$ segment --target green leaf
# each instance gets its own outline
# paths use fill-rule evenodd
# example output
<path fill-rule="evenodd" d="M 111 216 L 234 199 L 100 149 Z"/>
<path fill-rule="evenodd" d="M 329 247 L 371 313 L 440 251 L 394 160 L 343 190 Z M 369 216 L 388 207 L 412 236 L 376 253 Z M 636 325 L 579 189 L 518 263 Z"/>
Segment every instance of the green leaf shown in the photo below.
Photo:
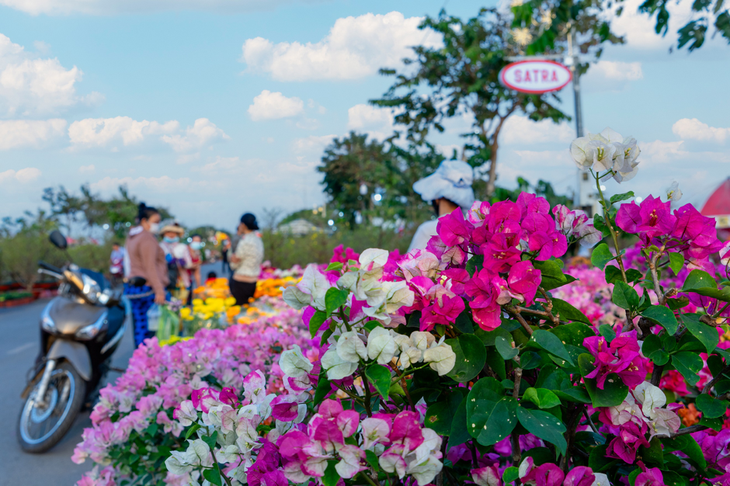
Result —
<path fill-rule="evenodd" d="M 471 440 L 471 436 L 467 427 L 467 415 L 466 406 L 468 397 L 465 397 L 458 406 L 455 411 L 449 436 L 448 445 L 449 448 L 465 443 L 469 440 Z"/>
<path fill-rule="evenodd" d="M 216 446 L 218 433 L 219 432 L 215 431 L 210 435 L 203 435 L 202 440 L 208 445 L 211 450 L 214 450 L 215 446 Z"/>
<path fill-rule="evenodd" d="M 339 308 L 347 302 L 347 298 L 350 292 L 347 290 L 340 289 L 336 287 L 332 287 L 327 290 L 325 295 L 326 317 L 329 318 L 335 310 Z M 311 321 L 310 323 L 310 329 L 311 327 Z"/>
<path fill-rule="evenodd" d="M 365 369 L 365 373 L 367 377 L 381 396 L 387 400 L 390 387 L 391 377 L 391 373 L 389 369 L 384 366 L 378 364 L 374 364 Z"/>
<path fill-rule="evenodd" d="M 615 282 L 612 297 L 612 302 L 623 309 L 628 310 L 635 310 L 639 304 L 639 297 L 635 289 L 620 280 L 619 282 Z"/>
<path fill-rule="evenodd" d="M 607 283 L 614 284 L 618 281 L 623 281 L 623 276 L 620 270 L 617 266 L 609 265 L 605 267 L 605 279 Z"/>
<path fill-rule="evenodd" d="M 456 339 L 449 339 L 445 342 L 450 345 L 456 356 L 455 364 L 453 368 L 447 375 L 456 381 L 462 383 L 470 382 L 483 368 L 486 361 L 486 350 L 484 345 L 478 337 L 472 334 L 463 334 Z"/>
<path fill-rule="evenodd" d="M 594 358 L 590 354 L 584 353 L 578 357 L 578 362 L 581 373 L 584 378 L 585 387 L 591 399 L 593 407 L 608 407 L 620 405 L 624 400 L 628 394 L 629 390 L 618 375 L 614 373 L 609 374 L 606 378 L 603 389 L 597 387 L 597 379 L 585 378 L 594 368 L 593 362 Z"/>
<path fill-rule="evenodd" d="M 454 327 L 463 333 L 467 333 L 469 334 L 474 333 L 474 329 L 475 330 L 471 312 L 467 305 L 467 309 L 458 316 L 454 323 Z"/>
<path fill-rule="evenodd" d="M 222 486 L 222 480 L 219 468 L 213 468 L 211 469 L 205 469 L 203 472 L 203 477 L 207 480 L 212 484 L 218 486 Z"/>
<path fill-rule="evenodd" d="M 689 433 L 671 438 L 663 438 L 662 442 L 665 448 L 665 452 L 680 451 L 685 454 L 698 466 L 703 469 L 707 467 L 707 463 L 701 448 L 693 437 Z"/>
<path fill-rule="evenodd" d="M 501 356 L 498 352 L 496 353 L 491 351 L 487 352 L 486 365 L 490 367 L 497 375 L 501 380 L 506 379 L 506 362 Z"/>
<path fill-rule="evenodd" d="M 554 328 L 549 331 L 558 337 L 563 344 L 567 345 L 571 345 L 582 348 L 585 338 L 595 336 L 595 333 L 592 328 L 584 324 L 576 322 L 575 323 L 560 325 Z"/>
<path fill-rule="evenodd" d="M 607 445 L 600 445 L 593 448 L 590 453 L 588 464 L 595 474 L 595 472 L 605 472 L 618 462 L 618 460 L 609 458 L 607 456 Z"/>
<path fill-rule="evenodd" d="M 311 318 L 309 322 L 309 328 L 311 337 L 314 338 L 324 322 L 327 318 L 327 313 L 317 310 Z"/>
<path fill-rule="evenodd" d="M 466 269 L 470 276 L 473 277 L 475 273 L 479 271 L 483 268 L 483 264 L 484 256 L 482 255 L 474 255 L 471 259 L 467 260 Z"/>
<path fill-rule="evenodd" d="M 572 322 L 580 322 L 590 324 L 590 320 L 579 310 L 566 301 L 556 298 L 552 298 L 553 309 L 552 310 L 553 314 L 560 318 L 562 320 Z"/>
<path fill-rule="evenodd" d="M 479 444 L 486 446 L 495 444 L 509 435 L 517 424 L 516 412 L 517 404 L 516 400 L 510 396 L 504 396 L 505 390 L 501 383 L 490 377 L 478 380 L 469 392 L 466 403 L 467 429 L 472 437 L 476 438 Z"/>
<path fill-rule="evenodd" d="M 690 272 L 683 285 L 682 291 L 691 291 L 697 289 L 702 289 L 706 288 L 717 289 L 717 283 L 713 277 L 708 273 L 701 270 L 695 269 Z"/>
<path fill-rule="evenodd" d="M 623 201 L 628 200 L 634 197 L 635 195 L 633 191 L 628 191 L 628 192 L 611 196 L 610 201 L 609 201 L 611 205 Z"/>
<path fill-rule="evenodd" d="M 454 410 L 456 410 L 467 394 L 466 389 L 455 389 L 463 392 L 456 391 L 445 396 L 440 397 L 439 401 L 435 402 L 428 406 L 424 422 L 425 426 L 432 429 L 440 435 L 449 435 L 452 428 L 454 417 Z"/>
<path fill-rule="evenodd" d="M 366 450 L 366 461 L 373 471 L 379 471 L 379 466 L 378 457 L 374 452 L 370 450 Z"/>
<path fill-rule="evenodd" d="M 610 236 L 611 234 L 610 230 L 606 224 L 605 220 L 602 215 L 596 214 L 594 217 L 594 226 L 597 230 L 601 232 L 604 238 Z"/>
<path fill-rule="evenodd" d="M 504 484 L 511 484 L 519 478 L 519 470 L 516 466 L 512 466 L 505 469 L 503 473 L 502 480 Z"/>
<path fill-rule="evenodd" d="M 590 396 L 587 392 L 585 388 L 580 386 L 571 387 L 553 391 L 557 396 L 563 400 L 579 403 L 592 403 Z"/>
<path fill-rule="evenodd" d="M 485 331 L 480 328 L 475 330 L 475 335 L 481 339 L 485 346 L 495 346 L 495 342 L 496 338 L 500 336 L 507 340 L 510 344 L 514 341 L 512 336 L 508 330 L 501 326 L 492 331 Z"/>
<path fill-rule="evenodd" d="M 671 360 L 672 364 L 682 375 L 690 385 L 694 386 L 699 380 L 699 373 L 703 366 L 703 359 L 696 353 L 683 351 L 672 355 Z"/>
<path fill-rule="evenodd" d="M 552 259 L 545 261 L 534 261 L 533 266 L 541 271 L 541 287 L 547 291 L 560 287 L 576 280 L 573 276 L 564 274 L 562 270 L 562 262 L 559 260 Z"/>
<path fill-rule="evenodd" d="M 599 334 L 605 338 L 608 343 L 610 343 L 616 336 L 615 332 L 611 326 L 607 324 L 603 324 L 599 326 Z"/>
<path fill-rule="evenodd" d="M 551 391 L 547 389 L 530 387 L 525 392 L 523 396 L 523 400 L 531 401 L 533 403 L 540 409 L 549 409 L 560 405 L 561 403 L 559 398 Z"/>
<path fill-rule="evenodd" d="M 664 466 L 664 461 L 661 441 L 657 436 L 651 439 L 649 447 L 641 446 L 639 449 L 639 454 L 645 462 L 659 466 Z"/>
<path fill-rule="evenodd" d="M 331 384 L 327 377 L 326 371 L 323 368 L 320 373 L 314 398 L 313 403 L 315 406 L 321 403 L 327 396 L 332 390 Z"/>
<path fill-rule="evenodd" d="M 683 267 L 685 262 L 684 256 L 680 253 L 669 253 L 669 267 L 675 275 L 679 274 Z"/>
<path fill-rule="evenodd" d="M 343 268 L 343 263 L 339 262 L 331 262 L 329 264 L 325 270 L 327 272 L 332 271 L 339 270 Z"/>
<path fill-rule="evenodd" d="M 595 247 L 591 255 L 591 263 L 595 266 L 603 270 L 607 263 L 614 259 L 615 257 L 610 250 L 606 243 L 602 243 Z"/>
<path fill-rule="evenodd" d="M 656 365 L 661 366 L 665 365 L 669 360 L 669 355 L 662 347 L 661 339 L 657 335 L 651 334 L 644 339 L 642 347 L 642 354 Z"/>
<path fill-rule="evenodd" d="M 501 336 L 497 336 L 495 340 L 495 345 L 496 349 L 501 356 L 505 360 L 509 360 L 515 357 L 519 353 L 518 349 L 512 347 L 510 343 L 505 338 Z"/>
<path fill-rule="evenodd" d="M 670 309 L 674 310 L 678 310 L 685 307 L 689 305 L 689 301 L 688 297 L 684 296 L 680 296 L 676 298 L 668 298 L 667 303 Z"/>
<path fill-rule="evenodd" d="M 335 466 L 337 463 L 337 461 L 332 459 L 327 461 L 327 467 L 325 471 L 324 475 L 321 479 L 323 486 L 336 486 L 340 480 L 340 474 L 336 471 Z"/>
<path fill-rule="evenodd" d="M 706 394 L 701 394 L 696 398 L 695 403 L 698 410 L 702 412 L 705 417 L 710 419 L 723 417 L 727 409 L 727 401 L 716 399 Z"/>
<path fill-rule="evenodd" d="M 201 426 L 196 422 L 194 422 L 188 429 L 185 434 L 185 438 L 186 440 L 190 438 Z"/>
<path fill-rule="evenodd" d="M 642 312 L 642 316 L 654 323 L 660 325 L 665 328 L 670 335 L 674 335 L 677 331 L 678 325 L 677 319 L 672 311 L 666 307 L 657 305 L 653 305 Z"/>
<path fill-rule="evenodd" d="M 533 341 L 543 349 L 556 356 L 568 362 L 570 365 L 575 365 L 561 340 L 555 335 L 547 331 L 539 329 L 533 332 L 531 339 Z"/>
<path fill-rule="evenodd" d="M 517 416 L 520 423 L 524 426 L 527 431 L 540 438 L 555 445 L 562 454 L 565 454 L 567 447 L 567 442 L 562 434 L 567 430 L 564 424 L 556 417 L 550 413 L 538 410 L 529 410 L 519 406 L 517 409 Z"/>
<path fill-rule="evenodd" d="M 713 352 L 719 343 L 719 336 L 715 328 L 701 322 L 699 314 L 682 314 L 682 320 L 684 324 L 693 336 L 695 336 L 703 345 L 707 351 L 708 354 Z"/>
<path fill-rule="evenodd" d="M 705 426 L 719 432 L 722 430 L 724 423 L 724 419 L 718 418 L 712 419 L 703 416 L 700 420 L 699 425 Z"/>

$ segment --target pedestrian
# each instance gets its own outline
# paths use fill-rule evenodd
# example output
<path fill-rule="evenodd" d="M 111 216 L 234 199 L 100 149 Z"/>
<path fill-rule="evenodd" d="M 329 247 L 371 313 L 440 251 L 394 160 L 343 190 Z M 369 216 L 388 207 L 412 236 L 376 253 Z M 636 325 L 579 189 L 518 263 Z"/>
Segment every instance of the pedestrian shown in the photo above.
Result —
<path fill-rule="evenodd" d="M 110 256 L 110 272 L 112 285 L 116 287 L 119 283 L 123 281 L 124 273 L 124 268 L 125 250 L 116 242 L 112 242 L 112 250 Z"/>
<path fill-rule="evenodd" d="M 160 213 L 154 208 L 147 206 L 141 202 L 138 209 L 138 226 L 133 227 L 130 231 L 125 245 L 129 262 L 129 278 L 124 287 L 124 291 L 131 305 L 134 324 L 134 334 L 135 346 L 139 346 L 144 340 L 153 336 L 148 329 L 147 313 L 153 304 L 164 304 L 166 300 L 166 294 L 165 289 L 169 282 L 165 254 L 159 245 L 156 236 L 159 232 Z"/>
<path fill-rule="evenodd" d="M 169 284 L 168 289 L 175 298 L 185 302 L 188 296 L 188 290 L 191 284 L 190 277 L 188 270 L 192 268 L 193 265 L 189 247 L 180 240 L 185 231 L 179 224 L 173 223 L 162 228 L 162 232 L 163 238 L 160 245 L 164 252 L 168 268 L 168 274 Z"/>
<path fill-rule="evenodd" d="M 473 177 L 473 169 L 467 163 L 457 160 L 443 161 L 434 173 L 414 183 L 413 190 L 420 195 L 424 201 L 432 203 L 437 218 L 450 213 L 457 209 L 468 210 L 472 205 L 475 199 L 472 187 Z M 421 224 L 416 231 L 410 244 L 409 251 L 415 249 L 425 249 L 430 238 L 437 234 L 437 219 L 431 219 Z"/>
<path fill-rule="evenodd" d="M 193 282 L 197 288 L 201 286 L 201 272 L 202 258 L 201 251 L 204 245 L 201 235 L 197 234 L 193 234 L 191 237 L 192 240 L 189 246 L 189 248 L 192 265 L 188 270 L 190 282 L 188 301 L 187 305 L 191 305 L 193 286 Z"/>
<path fill-rule="evenodd" d="M 225 278 L 225 275 L 231 271 L 229 264 L 230 240 L 226 238 L 222 243 L 221 247 L 222 269 L 222 273 Z"/>
<path fill-rule="evenodd" d="M 261 272 L 261 266 L 264 256 L 264 249 L 262 240 L 256 232 L 259 228 L 255 216 L 250 213 L 245 213 L 241 218 L 237 233 L 241 237 L 235 249 L 230 256 L 231 267 L 234 272 L 230 281 L 230 289 L 232 296 L 236 298 L 236 305 L 248 304 L 255 293 L 257 280 Z"/>

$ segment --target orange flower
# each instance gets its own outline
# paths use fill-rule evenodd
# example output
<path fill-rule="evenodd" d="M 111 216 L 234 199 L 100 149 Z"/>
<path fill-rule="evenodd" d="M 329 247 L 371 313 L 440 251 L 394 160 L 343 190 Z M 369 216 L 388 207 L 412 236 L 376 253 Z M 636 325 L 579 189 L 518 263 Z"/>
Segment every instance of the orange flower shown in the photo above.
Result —
<path fill-rule="evenodd" d="M 682 420 L 682 423 L 687 427 L 699 423 L 699 411 L 696 409 L 695 404 L 690 404 L 689 407 L 684 407 L 678 410 L 677 409 L 677 413 Z"/>

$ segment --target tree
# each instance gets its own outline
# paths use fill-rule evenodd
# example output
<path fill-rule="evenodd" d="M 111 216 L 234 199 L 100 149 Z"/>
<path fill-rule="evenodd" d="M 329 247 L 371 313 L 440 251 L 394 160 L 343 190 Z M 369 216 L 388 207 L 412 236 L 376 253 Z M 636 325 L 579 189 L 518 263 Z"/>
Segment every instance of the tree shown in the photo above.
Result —
<path fill-rule="evenodd" d="M 558 195 L 553 188 L 551 183 L 540 179 L 533 187 L 527 180 L 522 177 L 517 177 L 517 187 L 514 191 L 497 186 L 492 202 L 507 200 L 516 201 L 520 193 L 525 192 L 535 193 L 538 196 L 543 197 L 553 206 L 560 204 L 571 208 L 573 204 L 573 198 L 565 195 Z"/>
<path fill-rule="evenodd" d="M 442 11 L 438 18 L 427 17 L 419 28 L 435 30 L 443 36 L 443 47 L 432 48 L 420 46 L 414 48 L 415 59 L 404 59 L 405 67 L 400 74 L 394 69 L 381 69 L 382 74 L 397 78 L 382 98 L 370 101 L 377 106 L 395 108 L 395 123 L 405 128 L 406 139 L 418 145 L 424 143 L 431 130 L 444 131 L 444 124 L 448 119 L 467 115 L 471 120 L 471 130 L 461 135 L 467 139 L 462 157 L 475 168 L 488 163 L 488 175 L 484 197 L 488 200 L 495 192 L 499 141 L 499 136 L 507 119 L 515 113 L 521 113 L 533 120 L 549 119 L 557 123 L 571 118 L 556 107 L 560 100 L 558 93 L 536 94 L 519 93 L 504 86 L 499 82 L 499 71 L 509 63 L 509 58 L 523 53 L 524 39 L 530 39 L 539 25 L 528 24 L 522 29 L 512 30 L 513 19 L 495 9 L 481 9 L 476 17 L 463 21 Z M 581 46 L 599 44 L 605 40 L 620 40 L 605 31 L 604 23 L 594 14 L 585 18 L 592 21 L 591 28 L 582 28 Z"/>
<path fill-rule="evenodd" d="M 0 258 L 2 262 L 3 271 L 9 275 L 13 281 L 19 283 L 30 292 L 40 276 L 37 272 L 39 260 L 47 260 L 50 255 L 53 259 L 50 263 L 61 263 L 57 256 L 52 253 L 55 249 L 48 239 L 48 234 L 57 227 L 57 222 L 44 211 L 39 210 L 37 214 L 26 213 L 25 217 L 16 219 L 15 221 L 5 218 L 0 229 Z"/>
<path fill-rule="evenodd" d="M 682 49 L 686 45 L 690 52 L 702 46 L 706 38 L 711 23 L 714 27 L 713 37 L 718 33 L 730 43 L 730 10 L 724 0 L 694 0 L 692 4 L 692 10 L 689 19 L 685 25 L 678 30 L 678 49 Z M 668 0 L 646 0 L 639 7 L 639 12 L 652 16 L 656 15 L 655 32 L 664 36 L 668 33 L 670 14 L 667 8 Z"/>
<path fill-rule="evenodd" d="M 322 164 L 316 169 L 324 174 L 323 184 L 325 192 L 340 211 L 344 213 L 350 227 L 354 227 L 357 211 L 364 216 L 373 208 L 375 201 L 373 196 L 383 189 L 388 184 L 388 180 L 393 174 L 391 157 L 387 152 L 386 145 L 376 140 L 368 140 L 368 135 L 352 132 L 347 136 L 341 139 L 337 138 L 326 148 L 322 160 Z"/>

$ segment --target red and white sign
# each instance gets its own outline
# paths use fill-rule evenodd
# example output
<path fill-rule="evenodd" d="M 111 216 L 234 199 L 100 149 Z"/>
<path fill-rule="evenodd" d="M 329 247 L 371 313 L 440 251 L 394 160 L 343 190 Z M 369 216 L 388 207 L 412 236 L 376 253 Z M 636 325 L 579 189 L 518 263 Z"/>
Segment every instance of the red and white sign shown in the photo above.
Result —
<path fill-rule="evenodd" d="M 572 80 L 572 74 L 569 68 L 559 63 L 548 60 L 526 60 L 509 64 L 500 71 L 499 78 L 501 83 L 508 87 L 517 91 L 534 94 L 538 94 L 561 90 L 564 87 Z"/>

